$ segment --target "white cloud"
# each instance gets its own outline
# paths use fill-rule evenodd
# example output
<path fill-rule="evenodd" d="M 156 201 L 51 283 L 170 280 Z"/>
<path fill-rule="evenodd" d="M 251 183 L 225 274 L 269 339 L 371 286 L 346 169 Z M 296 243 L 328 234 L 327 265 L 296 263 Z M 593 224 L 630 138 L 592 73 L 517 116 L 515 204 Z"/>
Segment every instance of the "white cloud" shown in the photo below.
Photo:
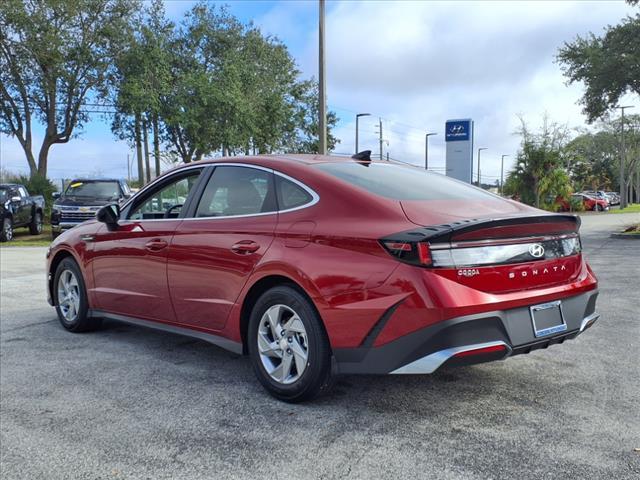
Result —
<path fill-rule="evenodd" d="M 339 2 L 327 14 L 327 59 L 329 104 L 346 120 L 336 132 L 343 142 L 338 150 L 350 152 L 354 145 L 354 112 L 370 112 L 388 119 L 383 128 L 388 131 L 391 156 L 422 164 L 424 156 L 424 131 L 439 131 L 440 135 L 430 138 L 430 164 L 444 167 L 444 140 L 442 135 L 445 119 L 470 117 L 475 120 L 476 145 L 490 148 L 483 155 L 483 173 L 495 177 L 499 175 L 500 155 L 509 154 L 514 158 L 520 141 L 513 133 L 518 125 L 517 114 L 521 114 L 536 127 L 545 111 L 556 121 L 574 126 L 583 125 L 585 121 L 577 102 L 583 90 L 578 84 L 568 88 L 554 59 L 558 48 L 565 42 L 591 31 L 598 33 L 608 24 L 614 24 L 635 10 L 622 2 Z M 361 146 L 378 150 L 371 120 L 361 122 Z M 318 34 L 309 34 L 307 54 L 314 58 L 306 64 L 315 65 Z M 413 130 L 393 121 L 419 127 Z"/>

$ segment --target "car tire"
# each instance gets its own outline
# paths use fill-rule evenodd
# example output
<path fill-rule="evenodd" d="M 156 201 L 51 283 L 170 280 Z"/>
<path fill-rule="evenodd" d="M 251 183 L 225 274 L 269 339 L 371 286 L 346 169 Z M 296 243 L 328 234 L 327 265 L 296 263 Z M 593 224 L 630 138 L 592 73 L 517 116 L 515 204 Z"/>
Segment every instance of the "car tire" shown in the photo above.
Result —
<path fill-rule="evenodd" d="M 39 235 L 42 233 L 43 225 L 43 220 L 42 213 L 38 212 L 36 212 L 33 217 L 31 224 L 29 226 L 29 230 L 31 235 Z"/>
<path fill-rule="evenodd" d="M 0 242 L 10 242 L 13 238 L 13 223 L 11 218 L 6 218 L 3 220 L 2 229 L 0 232 Z"/>
<path fill-rule="evenodd" d="M 329 390 L 332 384 L 331 365 L 331 348 L 322 321 L 315 308 L 305 296 L 293 287 L 284 285 L 275 287 L 267 291 L 258 299 L 251 312 L 247 336 L 247 344 L 251 362 L 255 373 L 261 383 L 270 394 L 283 401 L 295 403 L 313 399 Z"/>
<path fill-rule="evenodd" d="M 594 211 L 603 211 L 603 208 L 598 204 L 597 203 L 594 207 Z"/>
<path fill-rule="evenodd" d="M 68 257 L 62 260 L 56 269 L 53 285 L 53 296 L 58 318 L 63 327 L 69 331 L 76 333 L 89 331 L 97 329 L 100 325 L 100 320 L 89 316 L 89 309 L 86 289 L 82 274 L 78 265 L 73 259 Z"/>

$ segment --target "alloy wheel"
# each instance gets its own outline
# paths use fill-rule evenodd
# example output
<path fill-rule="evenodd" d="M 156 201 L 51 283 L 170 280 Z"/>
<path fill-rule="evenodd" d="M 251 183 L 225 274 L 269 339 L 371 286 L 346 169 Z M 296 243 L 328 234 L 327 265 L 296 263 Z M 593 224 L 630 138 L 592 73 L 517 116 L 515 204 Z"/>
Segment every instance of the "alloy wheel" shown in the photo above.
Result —
<path fill-rule="evenodd" d="M 8 219 L 6 219 L 3 225 L 4 235 L 3 235 L 5 240 L 7 241 L 11 241 L 13 237 L 13 229 L 11 221 Z"/>
<path fill-rule="evenodd" d="M 43 223 L 42 216 L 39 214 L 37 214 L 36 217 L 36 228 L 37 234 L 41 234 L 43 229 Z"/>
<path fill-rule="evenodd" d="M 58 280 L 57 297 L 60 310 L 65 320 L 70 323 L 74 322 L 77 318 L 80 307 L 80 290 L 78 281 L 74 273 L 70 270 L 64 270 L 60 275 Z"/>
<path fill-rule="evenodd" d="M 296 312 L 286 305 L 279 304 L 269 307 L 262 317 L 257 335 L 258 348 L 262 364 L 266 371 L 272 379 L 281 384 L 291 384 L 298 380 L 302 375 L 307 367 L 309 348 L 306 330 L 302 321 Z"/>

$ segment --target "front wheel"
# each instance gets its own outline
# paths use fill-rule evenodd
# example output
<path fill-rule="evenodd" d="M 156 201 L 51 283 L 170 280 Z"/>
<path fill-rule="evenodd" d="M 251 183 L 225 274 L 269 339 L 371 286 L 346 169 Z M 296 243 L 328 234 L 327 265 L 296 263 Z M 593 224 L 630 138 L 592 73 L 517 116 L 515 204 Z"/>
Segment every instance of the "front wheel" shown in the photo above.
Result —
<path fill-rule="evenodd" d="M 252 365 L 257 377 L 270 394 L 281 400 L 289 402 L 299 402 L 312 399 L 328 390 L 331 385 L 331 353 L 329 343 L 320 318 L 312 304 L 299 292 L 290 286 L 278 286 L 267 291 L 258 300 L 251 313 L 247 337 L 248 348 Z"/>
<path fill-rule="evenodd" d="M 33 235 L 39 235 L 42 233 L 43 227 L 43 220 L 42 213 L 38 212 L 34 214 L 31 224 L 29 226 L 30 234 Z"/>
<path fill-rule="evenodd" d="M 88 331 L 96 329 L 101 324 L 99 320 L 88 316 L 88 301 L 83 277 L 79 267 L 75 261 L 71 258 L 66 258 L 61 261 L 56 270 L 54 278 L 53 292 L 57 314 L 60 322 L 64 328 L 72 332 L 76 333 Z"/>
<path fill-rule="evenodd" d="M 594 210 L 597 211 L 603 211 L 603 207 L 601 205 L 597 204 L 594 206 Z"/>
<path fill-rule="evenodd" d="M 0 232 L 0 242 L 10 242 L 13 238 L 13 223 L 11 218 L 6 218 L 3 220 L 2 229 Z"/>

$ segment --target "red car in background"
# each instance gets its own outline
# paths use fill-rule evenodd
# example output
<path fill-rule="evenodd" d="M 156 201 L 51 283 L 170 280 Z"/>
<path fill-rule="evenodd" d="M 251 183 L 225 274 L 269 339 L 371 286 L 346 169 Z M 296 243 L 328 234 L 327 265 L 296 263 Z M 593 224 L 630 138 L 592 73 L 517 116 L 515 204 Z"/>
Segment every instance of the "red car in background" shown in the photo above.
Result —
<path fill-rule="evenodd" d="M 111 319 L 197 337 L 238 353 L 248 354 L 259 381 L 277 398 L 294 402 L 312 398 L 328 388 L 336 374 L 401 374 L 430 373 L 444 366 L 476 364 L 522 354 L 576 337 L 596 321 L 597 280 L 581 254 L 578 217 L 540 211 L 441 175 L 400 164 L 371 161 L 366 153 L 350 158 L 304 155 L 238 157 L 187 164 L 166 173 L 140 191 L 122 207 L 104 206 L 93 219 L 58 236 L 47 255 L 48 292 L 63 327 L 74 333 L 98 328 L 101 319 Z"/>
<path fill-rule="evenodd" d="M 592 211 L 609 211 L 609 205 L 607 201 L 603 199 L 598 198 L 585 194 L 573 194 L 571 198 L 582 202 L 584 210 Z M 567 200 L 560 197 L 556 200 L 556 204 L 560 206 L 559 210 L 567 212 L 571 210 L 570 204 L 568 200 Z"/>

